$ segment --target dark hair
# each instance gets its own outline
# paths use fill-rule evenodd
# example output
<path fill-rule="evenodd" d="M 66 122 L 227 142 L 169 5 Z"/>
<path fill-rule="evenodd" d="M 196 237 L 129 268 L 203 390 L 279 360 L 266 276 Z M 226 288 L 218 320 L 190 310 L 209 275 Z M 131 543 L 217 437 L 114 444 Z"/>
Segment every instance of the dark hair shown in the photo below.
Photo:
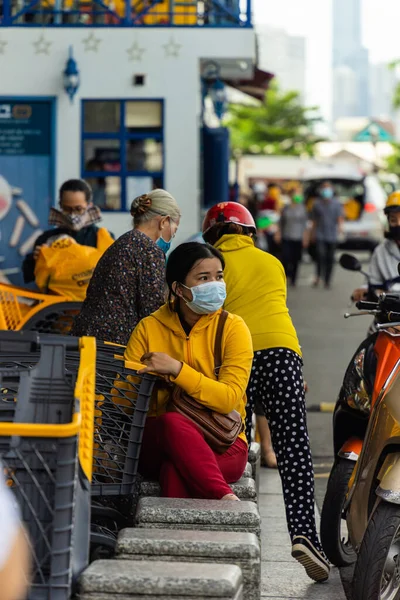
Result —
<path fill-rule="evenodd" d="M 92 192 L 91 188 L 88 183 L 81 179 L 71 179 L 64 182 L 61 186 L 59 192 L 59 200 L 61 204 L 64 192 L 82 192 L 85 194 L 85 198 L 87 203 L 91 202 L 92 196 Z"/>
<path fill-rule="evenodd" d="M 255 229 L 251 227 L 247 227 L 236 223 L 217 223 L 208 230 L 208 231 L 203 234 L 203 237 L 208 244 L 214 245 L 222 236 L 227 234 L 232 235 L 245 235 L 250 236 L 251 234 L 255 235 Z"/>
<path fill-rule="evenodd" d="M 225 266 L 225 262 L 222 253 L 209 244 L 204 244 L 197 242 L 190 242 L 179 245 L 176 249 L 172 251 L 168 258 L 166 268 L 166 279 L 169 290 L 169 302 L 174 294 L 172 287 L 173 282 L 183 283 L 196 262 L 203 259 L 216 258 L 220 260 L 224 270 Z"/>

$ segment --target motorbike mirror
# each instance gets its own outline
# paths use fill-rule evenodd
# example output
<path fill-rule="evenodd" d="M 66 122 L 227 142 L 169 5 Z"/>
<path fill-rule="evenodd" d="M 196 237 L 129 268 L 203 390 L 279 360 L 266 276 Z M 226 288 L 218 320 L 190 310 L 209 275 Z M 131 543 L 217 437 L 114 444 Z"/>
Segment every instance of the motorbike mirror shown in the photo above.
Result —
<path fill-rule="evenodd" d="M 360 262 L 355 256 L 348 254 L 344 253 L 346 254 L 342 254 L 339 260 L 339 263 L 342 267 L 343 268 L 347 270 L 360 272 L 362 270 L 362 266 Z"/>

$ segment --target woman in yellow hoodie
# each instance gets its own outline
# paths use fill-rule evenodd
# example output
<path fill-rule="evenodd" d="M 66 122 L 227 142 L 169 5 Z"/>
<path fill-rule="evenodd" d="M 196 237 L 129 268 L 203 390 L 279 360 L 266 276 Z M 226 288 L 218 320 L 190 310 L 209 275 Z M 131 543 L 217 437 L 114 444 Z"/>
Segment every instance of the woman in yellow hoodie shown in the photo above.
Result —
<path fill-rule="evenodd" d="M 229 313 L 222 335 L 222 366 L 215 375 L 214 344 L 222 307 L 227 295 L 223 278 L 224 260 L 219 251 L 208 245 L 192 242 L 180 246 L 171 253 L 167 262 L 166 277 L 169 290 L 169 301 L 157 311 L 141 321 L 131 335 L 125 353 L 125 359 L 146 365 L 140 373 L 152 372 L 175 384 L 203 405 L 222 414 L 235 410 L 241 414 L 244 425 L 245 417 L 246 391 L 251 369 L 253 354 L 250 332 L 242 319 Z M 175 412 L 166 412 L 170 393 L 166 386 L 161 386 L 152 401 L 143 437 L 139 472 L 143 475 L 160 481 L 163 495 L 167 497 L 222 499 L 237 499 L 229 485 L 239 479 L 243 473 L 247 462 L 247 443 L 244 430 L 224 454 L 219 454 L 210 448 L 196 424 L 184 416 Z"/>
<path fill-rule="evenodd" d="M 203 223 L 203 238 L 221 252 L 226 262 L 225 280 L 227 291 L 225 309 L 241 316 L 250 329 L 255 354 L 248 390 L 248 409 L 247 432 L 250 430 L 252 414 L 256 401 L 262 405 L 269 424 L 282 482 L 289 533 L 292 541 L 292 554 L 305 568 L 308 575 L 317 582 L 329 578 L 329 564 L 321 548 L 316 529 L 314 507 L 314 474 L 307 427 L 301 351 L 296 333 L 286 303 L 286 279 L 282 264 L 273 256 L 256 248 L 253 239 L 256 230 L 253 218 L 246 208 L 237 203 L 228 202 L 216 205 L 209 210 Z"/>

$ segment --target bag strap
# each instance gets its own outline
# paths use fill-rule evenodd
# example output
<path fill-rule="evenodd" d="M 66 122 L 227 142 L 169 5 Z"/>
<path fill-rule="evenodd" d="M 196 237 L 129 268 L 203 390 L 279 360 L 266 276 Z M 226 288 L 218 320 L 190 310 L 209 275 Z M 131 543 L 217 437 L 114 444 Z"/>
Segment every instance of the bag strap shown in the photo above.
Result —
<path fill-rule="evenodd" d="M 217 330 L 215 339 L 214 354 L 214 366 L 215 364 L 214 370 L 216 375 L 218 375 L 218 372 L 222 365 L 222 337 L 226 321 L 229 313 L 225 310 L 223 310 L 220 315 Z"/>

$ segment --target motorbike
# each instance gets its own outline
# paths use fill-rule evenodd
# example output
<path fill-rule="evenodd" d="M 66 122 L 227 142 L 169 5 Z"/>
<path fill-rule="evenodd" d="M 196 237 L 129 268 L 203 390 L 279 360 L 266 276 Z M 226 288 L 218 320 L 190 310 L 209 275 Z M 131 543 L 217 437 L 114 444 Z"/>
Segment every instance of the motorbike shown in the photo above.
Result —
<path fill-rule="evenodd" d="M 321 541 L 325 552 L 331 563 L 339 567 L 344 567 L 354 563 L 356 559 L 356 554 L 348 539 L 347 528 L 343 513 L 343 508 L 350 478 L 360 454 L 368 424 L 376 367 L 376 356 L 374 350 L 377 332 L 363 340 L 352 357 L 346 370 L 336 403 L 333 415 L 333 428 L 334 460 L 327 486 L 326 493 L 321 514 Z M 361 263 L 354 257 L 344 253 L 339 260 L 342 267 L 348 270 L 362 272 Z M 368 298 L 372 301 L 378 299 L 372 291 L 368 291 Z M 355 314 L 366 314 L 362 312 Z"/>
<path fill-rule="evenodd" d="M 332 511 L 330 524 L 335 530 L 337 546 L 343 553 L 345 564 L 356 561 L 353 583 L 353 600 L 398 600 L 400 596 L 400 296 L 396 294 L 382 294 L 377 302 L 361 301 L 356 304 L 360 314 L 375 315 L 377 334 L 355 356 L 352 369 L 359 377 L 358 387 L 347 397 L 339 395 L 334 422 L 336 426 L 347 410 L 352 417 L 356 418 L 352 411 L 359 411 L 363 425 L 352 438 L 347 439 L 338 451 L 323 506 L 336 502 L 336 512 Z M 348 460 L 346 474 L 348 481 L 346 490 L 343 477 L 335 496 L 334 484 L 339 478 L 338 465 L 341 460 Z M 346 541 L 339 539 L 343 523 L 347 524 L 348 536 Z M 329 514 L 326 507 L 324 528 L 326 534 Z M 333 523 L 333 514 L 338 520 Z"/>

